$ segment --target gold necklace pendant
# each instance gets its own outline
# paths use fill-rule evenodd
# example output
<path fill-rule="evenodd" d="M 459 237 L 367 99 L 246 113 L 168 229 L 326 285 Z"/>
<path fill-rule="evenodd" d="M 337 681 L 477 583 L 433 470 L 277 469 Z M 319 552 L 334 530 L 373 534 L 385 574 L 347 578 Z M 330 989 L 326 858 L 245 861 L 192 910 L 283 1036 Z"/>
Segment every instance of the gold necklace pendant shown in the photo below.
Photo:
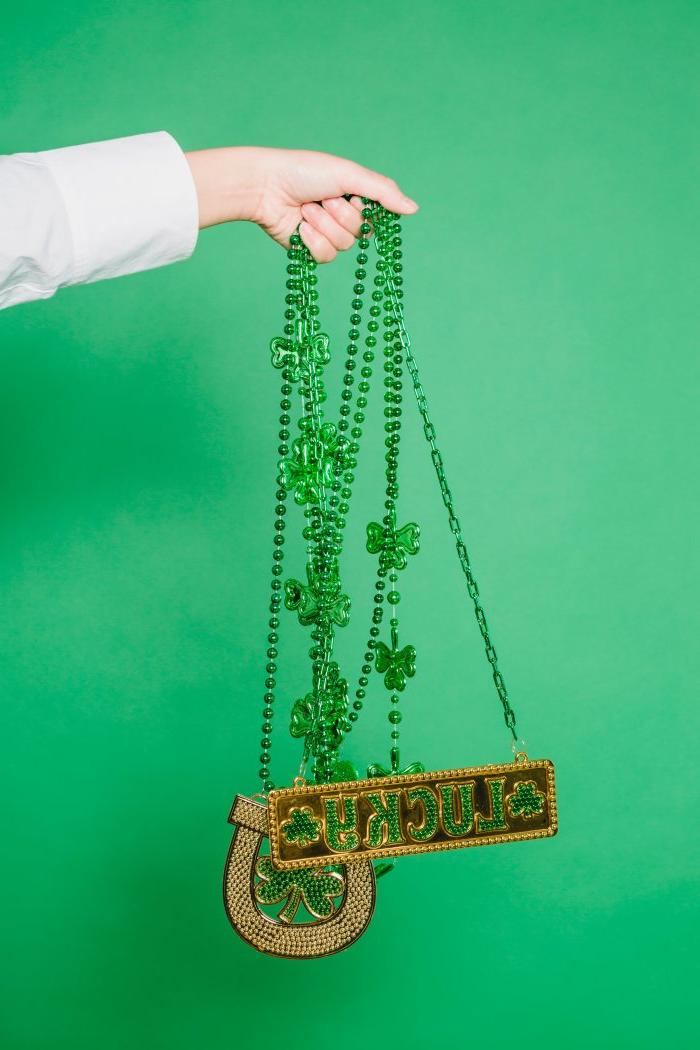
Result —
<path fill-rule="evenodd" d="M 335 860 L 331 869 L 327 871 L 296 865 L 293 872 L 278 870 L 269 857 L 260 852 L 268 831 L 268 811 L 266 806 L 239 795 L 235 798 L 228 820 L 236 826 L 224 869 L 224 901 L 227 914 L 233 928 L 244 940 L 263 953 L 286 958 L 313 958 L 334 954 L 347 947 L 360 937 L 372 917 L 375 903 L 375 878 L 371 859 L 365 859 L 346 868 Z M 268 916 L 261 906 L 278 904 L 285 902 L 277 917 Z M 311 918 L 305 922 L 293 922 L 302 906 Z"/>
<path fill-rule="evenodd" d="M 298 786 L 271 791 L 268 800 L 270 851 L 274 868 L 284 871 L 343 862 L 350 872 L 356 863 L 365 864 L 373 859 L 548 837 L 556 835 L 557 825 L 554 767 L 549 760 L 530 760 L 521 752 L 515 762 L 427 773 L 393 775 L 339 783 Z"/>

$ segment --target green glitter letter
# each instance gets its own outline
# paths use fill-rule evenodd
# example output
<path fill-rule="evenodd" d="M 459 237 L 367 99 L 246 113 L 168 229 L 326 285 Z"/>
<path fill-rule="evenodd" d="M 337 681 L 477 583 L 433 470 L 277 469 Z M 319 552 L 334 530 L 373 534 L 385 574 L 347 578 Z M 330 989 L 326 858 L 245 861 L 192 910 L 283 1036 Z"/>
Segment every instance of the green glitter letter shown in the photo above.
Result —
<path fill-rule="evenodd" d="M 486 783 L 490 794 L 492 818 L 486 818 L 479 812 L 476 816 L 476 833 L 485 833 L 508 830 L 508 826 L 505 819 L 503 797 L 505 778 L 486 778 Z"/>
<path fill-rule="evenodd" d="M 375 809 L 375 813 L 370 814 L 367 827 L 368 836 L 364 841 L 365 845 L 376 848 L 385 845 L 396 845 L 404 842 L 399 819 L 399 800 L 402 792 L 398 789 L 369 793 L 365 796 L 367 800 Z"/>
<path fill-rule="evenodd" d="M 473 796 L 474 782 L 470 781 L 466 784 L 447 784 L 440 787 L 442 807 L 442 822 L 444 830 L 448 835 L 456 837 L 463 837 L 469 834 L 473 829 L 474 811 Z M 459 789 L 459 807 L 461 812 L 459 820 L 455 811 L 455 788 Z"/>
<path fill-rule="evenodd" d="M 357 796 L 336 796 L 324 798 L 325 822 L 324 836 L 326 843 L 331 850 L 338 852 L 348 852 L 357 848 L 360 841 L 357 831 Z M 342 806 L 343 814 L 341 818 L 339 810 Z"/>
<path fill-rule="evenodd" d="M 425 786 L 412 788 L 407 791 L 407 799 L 410 804 L 419 803 L 423 809 L 423 823 L 417 825 L 412 820 L 408 822 L 406 828 L 408 836 L 419 843 L 432 839 L 438 829 L 438 802 L 433 790 Z"/>

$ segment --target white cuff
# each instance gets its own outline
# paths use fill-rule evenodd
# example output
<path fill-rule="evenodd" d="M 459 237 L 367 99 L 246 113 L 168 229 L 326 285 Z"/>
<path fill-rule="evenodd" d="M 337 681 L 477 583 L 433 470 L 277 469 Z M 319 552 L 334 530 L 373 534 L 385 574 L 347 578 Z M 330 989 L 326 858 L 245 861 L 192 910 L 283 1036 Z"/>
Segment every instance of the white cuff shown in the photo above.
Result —
<path fill-rule="evenodd" d="M 73 250 L 72 273 L 62 284 L 83 283 L 153 268 L 186 258 L 193 252 L 198 236 L 198 204 L 195 186 L 185 155 L 170 133 L 163 131 L 41 152 L 35 156 L 49 170 L 64 201 L 72 234 Z"/>

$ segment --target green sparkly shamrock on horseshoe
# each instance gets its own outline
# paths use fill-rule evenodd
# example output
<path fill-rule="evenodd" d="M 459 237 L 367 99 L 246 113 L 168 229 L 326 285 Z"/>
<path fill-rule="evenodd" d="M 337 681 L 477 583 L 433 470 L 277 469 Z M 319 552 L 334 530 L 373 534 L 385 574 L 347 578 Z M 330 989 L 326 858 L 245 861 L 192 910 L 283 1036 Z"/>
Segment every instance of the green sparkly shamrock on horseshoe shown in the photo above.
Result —
<path fill-rule="evenodd" d="M 255 870 L 260 881 L 255 887 L 255 897 L 258 903 L 269 905 L 287 901 L 277 916 L 283 923 L 292 923 L 299 907 L 303 903 L 309 913 L 316 918 L 328 918 L 336 912 L 339 905 L 335 900 L 345 892 L 345 879 L 339 872 L 332 870 L 309 868 L 286 871 L 275 869 L 269 856 L 259 858 Z"/>
<path fill-rule="evenodd" d="M 318 841 L 320 837 L 321 822 L 313 816 L 313 810 L 307 806 L 299 808 L 295 808 L 290 811 L 290 819 L 284 822 L 281 827 L 282 833 L 288 843 L 297 843 L 301 848 Z"/>
<path fill-rule="evenodd" d="M 509 794 L 506 799 L 508 808 L 512 817 L 522 816 L 529 819 L 543 812 L 545 801 L 545 796 L 543 792 L 539 791 L 535 782 L 530 780 L 517 782 L 513 793 Z"/>

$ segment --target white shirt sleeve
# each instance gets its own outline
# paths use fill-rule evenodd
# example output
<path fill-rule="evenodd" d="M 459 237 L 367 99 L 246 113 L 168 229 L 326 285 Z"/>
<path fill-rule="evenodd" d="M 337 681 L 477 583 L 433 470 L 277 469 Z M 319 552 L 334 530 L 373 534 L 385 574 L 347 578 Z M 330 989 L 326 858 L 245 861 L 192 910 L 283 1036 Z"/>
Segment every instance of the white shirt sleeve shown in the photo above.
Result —
<path fill-rule="evenodd" d="M 187 258 L 195 248 L 198 232 L 198 203 L 193 179 L 185 155 L 171 135 L 164 131 L 41 152 L 0 156 L 0 308 L 53 295 L 61 286 L 89 282 L 153 268 Z"/>

